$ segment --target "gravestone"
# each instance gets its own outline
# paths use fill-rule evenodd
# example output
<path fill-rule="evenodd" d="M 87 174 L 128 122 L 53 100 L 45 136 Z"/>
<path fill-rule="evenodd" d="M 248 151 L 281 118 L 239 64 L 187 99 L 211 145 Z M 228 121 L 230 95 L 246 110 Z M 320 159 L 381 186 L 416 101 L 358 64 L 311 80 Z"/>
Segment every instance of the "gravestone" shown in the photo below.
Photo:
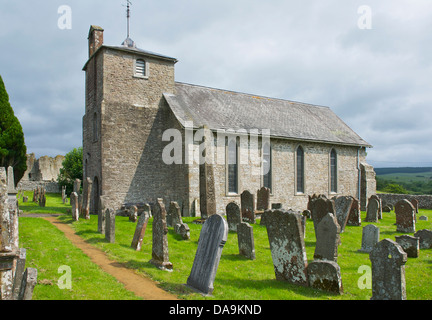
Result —
<path fill-rule="evenodd" d="M 309 286 L 315 289 L 326 291 L 338 294 L 343 294 L 343 289 L 341 275 L 340 267 L 337 263 L 333 261 L 319 260 L 315 260 L 308 264 L 307 268 L 308 274 Z"/>
<path fill-rule="evenodd" d="M 419 213 L 419 202 L 416 198 L 412 198 L 414 199 L 410 199 L 412 200 L 410 201 L 413 206 L 415 209 L 415 213 Z"/>
<path fill-rule="evenodd" d="M 396 236 L 395 239 L 396 241 L 402 248 L 406 253 L 408 258 L 417 258 L 419 254 L 419 240 L 421 240 L 417 237 L 412 236 L 408 235 L 403 235 L 399 236 Z"/>
<path fill-rule="evenodd" d="M 223 248 L 227 240 L 228 232 L 228 225 L 224 218 L 217 214 L 215 214 L 208 218 L 205 222 L 201 230 L 197 249 L 190 275 L 187 280 L 187 285 L 192 288 L 206 295 L 212 294 L 214 287 L 214 282 Z"/>
<path fill-rule="evenodd" d="M 347 223 L 348 217 L 350 213 L 351 207 L 354 199 L 350 196 L 338 196 L 333 198 L 335 205 L 335 213 L 337 221 L 341 229 L 340 230 L 341 233 L 344 232 L 345 227 Z"/>
<path fill-rule="evenodd" d="M 272 203 L 271 205 L 271 209 L 274 210 L 278 209 L 282 209 L 282 203 Z"/>
<path fill-rule="evenodd" d="M 353 198 L 353 201 L 351 206 L 350 211 L 347 222 L 347 225 L 352 226 L 361 226 L 361 217 L 360 202 L 357 198 Z"/>
<path fill-rule="evenodd" d="M 371 199 L 376 199 L 378 202 L 378 218 L 379 220 L 382 219 L 382 215 L 383 209 L 382 202 L 381 198 L 380 198 L 375 194 L 370 196 Z"/>
<path fill-rule="evenodd" d="M 19 251 L 19 256 L 17 257 L 16 264 L 15 273 L 12 292 L 12 300 L 18 300 L 19 295 L 23 278 L 25 270 L 26 254 L 26 249 L 22 247 Z"/>
<path fill-rule="evenodd" d="M 153 226 L 152 231 L 153 235 L 152 244 L 152 259 L 149 261 L 158 268 L 167 271 L 171 272 L 173 269 L 173 264 L 169 261 L 168 246 L 168 237 L 167 239 L 168 229 L 166 219 L 166 211 L 165 206 L 162 198 L 158 198 L 152 209 L 153 219 Z"/>
<path fill-rule="evenodd" d="M 253 227 L 249 225 L 249 224 L 245 222 L 241 222 L 238 226 L 237 231 L 239 251 L 239 254 L 244 256 L 249 259 L 254 260 L 255 260 L 255 249 L 253 231 Z"/>
<path fill-rule="evenodd" d="M 420 230 L 415 233 L 414 236 L 419 238 L 419 245 L 420 249 L 431 249 L 432 247 L 432 230 L 422 229 L 424 230 Z"/>
<path fill-rule="evenodd" d="M 80 194 L 81 180 L 79 179 L 75 179 L 74 182 L 73 188 L 73 192 L 75 192 L 79 195 Z"/>
<path fill-rule="evenodd" d="M 204 148 L 203 152 L 204 160 L 199 166 L 199 179 L 200 201 L 201 218 L 206 219 L 213 215 L 217 213 L 216 205 L 216 191 L 215 187 L 214 166 L 214 161 L 212 161 L 212 156 L 214 140 L 213 135 L 208 128 L 204 127 L 204 133 L 203 142 Z"/>
<path fill-rule="evenodd" d="M 378 243 L 370 254 L 370 258 L 372 267 L 372 296 L 371 300 L 406 300 L 405 264 L 407 261 L 407 255 L 399 244 L 389 239 L 384 239 Z"/>
<path fill-rule="evenodd" d="M 148 222 L 150 218 L 150 206 L 147 204 L 144 205 L 144 210 L 139 217 L 135 231 L 131 245 L 131 247 L 137 251 L 141 250 L 143 240 Z"/>
<path fill-rule="evenodd" d="M 270 209 L 270 189 L 266 187 L 263 187 L 257 191 L 257 204 L 256 209 L 259 210 L 266 210 Z"/>
<path fill-rule="evenodd" d="M 424 216 L 420 216 L 419 219 L 420 220 L 424 221 L 428 221 L 428 217 L 423 215 Z"/>
<path fill-rule="evenodd" d="M 105 224 L 106 222 L 105 229 L 105 236 L 106 240 L 110 243 L 115 243 L 115 212 L 114 210 L 109 208 L 110 209 L 106 209 L 105 214 Z"/>
<path fill-rule="evenodd" d="M 370 224 L 364 227 L 363 226 L 362 235 L 362 244 L 361 248 L 357 251 L 362 252 L 370 253 L 378 242 L 379 242 L 380 233 L 380 229 L 376 226 L 372 224 Z"/>
<path fill-rule="evenodd" d="M 255 222 L 255 208 L 254 195 L 247 190 L 246 190 L 241 193 L 241 213 L 242 221 L 254 224 Z"/>
<path fill-rule="evenodd" d="M 173 201 L 171 201 L 170 204 L 167 214 L 167 218 L 166 219 L 168 228 L 169 227 L 175 227 L 176 224 L 181 224 L 182 222 L 181 211 L 180 207 L 177 202 Z"/>
<path fill-rule="evenodd" d="M 370 198 L 368 202 L 367 208 L 367 212 L 365 220 L 367 222 L 378 222 L 379 208 L 379 202 L 378 200 L 374 198 Z"/>
<path fill-rule="evenodd" d="M 327 199 L 326 195 L 322 195 L 316 196 L 315 194 L 312 198 L 311 196 L 310 199 L 308 203 L 308 208 L 311 212 L 311 216 L 313 221 L 315 233 L 316 234 L 317 227 L 323 217 L 330 213 L 334 214 L 335 212 L 335 208 L 334 201 Z"/>
<path fill-rule="evenodd" d="M 303 235 L 300 215 L 291 210 L 287 211 L 279 210 L 268 210 L 264 213 L 266 216 L 266 223 L 267 231 L 276 278 L 279 281 L 287 281 L 297 285 L 308 286 L 307 275 L 307 260 Z"/>
<path fill-rule="evenodd" d="M 19 294 L 18 295 L 18 300 L 32 300 L 33 292 L 35 287 L 37 283 L 37 269 L 33 268 L 27 268 L 25 271 L 23 276 Z"/>
<path fill-rule="evenodd" d="M 76 192 L 72 192 L 70 198 L 71 198 L 72 212 L 72 217 L 74 221 L 78 221 L 79 219 L 78 199 L 78 196 Z"/>
<path fill-rule="evenodd" d="M 180 235 L 181 236 L 183 240 L 189 240 L 190 238 L 190 230 L 189 226 L 185 223 L 181 222 L 182 223 L 177 223 L 174 227 L 174 229 L 175 233 Z"/>
<path fill-rule="evenodd" d="M 229 231 L 232 231 L 237 232 L 237 226 L 242 222 L 241 217 L 240 207 L 234 202 L 230 202 L 226 207 L 226 212 L 227 220 Z"/>
<path fill-rule="evenodd" d="M 17 193 L 17 191 L 15 189 L 14 175 L 13 168 L 12 166 L 8 166 L 7 171 L 7 181 L 8 193 Z"/>
<path fill-rule="evenodd" d="M 138 207 L 133 205 L 129 207 L 128 212 L 129 221 L 136 223 L 138 219 Z"/>
<path fill-rule="evenodd" d="M 397 232 L 410 233 L 415 232 L 415 209 L 409 200 L 404 199 L 397 202 L 395 206 L 396 224 L 397 228 Z"/>
<path fill-rule="evenodd" d="M 190 216 L 193 217 L 200 217 L 201 215 L 199 206 L 199 202 L 198 199 L 194 199 L 192 202 L 191 208 L 191 212 Z"/>
<path fill-rule="evenodd" d="M 323 217 L 317 227 L 316 232 L 316 246 L 315 248 L 314 259 L 321 260 L 328 260 L 337 262 L 338 252 L 338 246 L 340 242 L 340 231 L 341 229 L 337 221 L 335 216 L 331 213 L 327 213 L 327 215 Z"/>
<path fill-rule="evenodd" d="M 23 198 L 23 203 L 27 203 L 28 202 L 28 198 L 29 197 L 25 196 Z"/>
<path fill-rule="evenodd" d="M 91 178 L 87 177 L 84 181 L 83 184 L 82 205 L 81 214 L 84 219 L 89 220 L 90 218 L 90 202 L 91 198 L 92 186 L 93 182 L 92 182 Z"/>
<path fill-rule="evenodd" d="M 98 232 L 102 234 L 105 234 L 105 224 L 106 226 L 105 217 L 106 219 L 105 213 L 107 208 L 106 207 L 106 203 L 105 196 L 101 196 L 103 195 L 99 196 L 98 216 Z"/>

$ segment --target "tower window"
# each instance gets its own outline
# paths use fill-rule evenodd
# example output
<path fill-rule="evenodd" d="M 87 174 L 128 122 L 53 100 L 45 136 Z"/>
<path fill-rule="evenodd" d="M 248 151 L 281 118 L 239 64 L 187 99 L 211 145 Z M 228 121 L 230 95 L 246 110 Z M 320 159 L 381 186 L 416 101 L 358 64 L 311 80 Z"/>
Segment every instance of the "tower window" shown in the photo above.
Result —
<path fill-rule="evenodd" d="M 296 154 L 296 192 L 299 193 L 304 193 L 305 190 L 304 185 L 304 151 L 303 149 L 300 145 L 297 149 Z"/>
<path fill-rule="evenodd" d="M 136 60 L 135 61 L 135 76 L 138 77 L 144 78 L 147 77 L 147 67 L 146 62 L 142 59 L 138 59 Z"/>

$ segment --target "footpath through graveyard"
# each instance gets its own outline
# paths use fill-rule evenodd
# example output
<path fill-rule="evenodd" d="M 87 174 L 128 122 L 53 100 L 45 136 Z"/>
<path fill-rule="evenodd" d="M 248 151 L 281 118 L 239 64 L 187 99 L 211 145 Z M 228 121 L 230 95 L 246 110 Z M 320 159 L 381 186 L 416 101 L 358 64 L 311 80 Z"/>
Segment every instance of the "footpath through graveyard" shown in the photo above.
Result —
<path fill-rule="evenodd" d="M 154 281 L 137 274 L 132 270 L 127 268 L 120 263 L 109 259 L 103 251 L 85 242 L 82 238 L 75 234 L 75 231 L 68 225 L 60 221 L 54 216 L 45 216 L 43 218 L 51 223 L 64 233 L 67 238 L 77 247 L 81 249 L 92 261 L 94 263 L 100 266 L 103 270 L 116 278 L 120 282 L 124 284 L 126 289 L 132 292 L 146 300 L 177 300 L 178 298 L 174 295 L 167 292 L 158 287 Z"/>

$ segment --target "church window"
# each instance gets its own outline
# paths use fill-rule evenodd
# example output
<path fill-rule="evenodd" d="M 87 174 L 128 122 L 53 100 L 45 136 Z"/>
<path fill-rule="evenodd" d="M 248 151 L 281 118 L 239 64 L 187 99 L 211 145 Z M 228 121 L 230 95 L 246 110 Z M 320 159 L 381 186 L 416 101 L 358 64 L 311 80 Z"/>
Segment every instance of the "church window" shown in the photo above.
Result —
<path fill-rule="evenodd" d="M 335 150 L 336 149 L 332 149 L 330 155 L 330 191 L 333 193 L 337 193 L 337 154 Z"/>
<path fill-rule="evenodd" d="M 237 139 L 233 138 L 234 139 L 229 139 L 227 149 L 227 158 L 228 162 L 227 167 L 228 193 L 238 194 L 238 166 L 239 160 Z"/>
<path fill-rule="evenodd" d="M 305 191 L 304 167 L 304 152 L 303 147 L 299 146 L 296 151 L 296 192 L 299 193 L 304 193 Z"/>
<path fill-rule="evenodd" d="M 262 161 L 263 179 L 263 186 L 267 188 L 272 189 L 272 163 L 271 150 L 271 146 L 269 143 L 265 143 L 263 147 L 263 157 Z"/>

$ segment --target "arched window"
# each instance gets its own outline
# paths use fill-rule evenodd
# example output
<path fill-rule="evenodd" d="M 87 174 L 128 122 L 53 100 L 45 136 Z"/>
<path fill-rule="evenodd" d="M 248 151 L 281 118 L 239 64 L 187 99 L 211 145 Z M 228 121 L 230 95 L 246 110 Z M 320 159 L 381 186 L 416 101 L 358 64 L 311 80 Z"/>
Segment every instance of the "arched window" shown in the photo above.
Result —
<path fill-rule="evenodd" d="M 262 164 L 263 182 L 263 186 L 267 188 L 272 189 L 272 162 L 271 151 L 271 147 L 270 143 L 265 143 L 262 150 L 263 154 Z"/>
<path fill-rule="evenodd" d="M 303 147 L 299 146 L 296 151 L 296 192 L 299 193 L 304 193 L 305 189 L 304 168 L 304 152 Z"/>
<path fill-rule="evenodd" d="M 238 194 L 238 165 L 239 161 L 238 152 L 238 148 L 237 139 L 233 138 L 228 140 L 227 153 L 227 158 L 228 162 L 227 167 L 228 193 L 233 193 Z"/>
<path fill-rule="evenodd" d="M 337 193 L 337 155 L 335 149 L 332 149 L 330 155 L 330 191 L 334 193 Z"/>
<path fill-rule="evenodd" d="M 137 59 L 135 63 L 135 76 L 140 77 L 145 77 L 146 75 L 146 62 L 142 59 Z"/>

